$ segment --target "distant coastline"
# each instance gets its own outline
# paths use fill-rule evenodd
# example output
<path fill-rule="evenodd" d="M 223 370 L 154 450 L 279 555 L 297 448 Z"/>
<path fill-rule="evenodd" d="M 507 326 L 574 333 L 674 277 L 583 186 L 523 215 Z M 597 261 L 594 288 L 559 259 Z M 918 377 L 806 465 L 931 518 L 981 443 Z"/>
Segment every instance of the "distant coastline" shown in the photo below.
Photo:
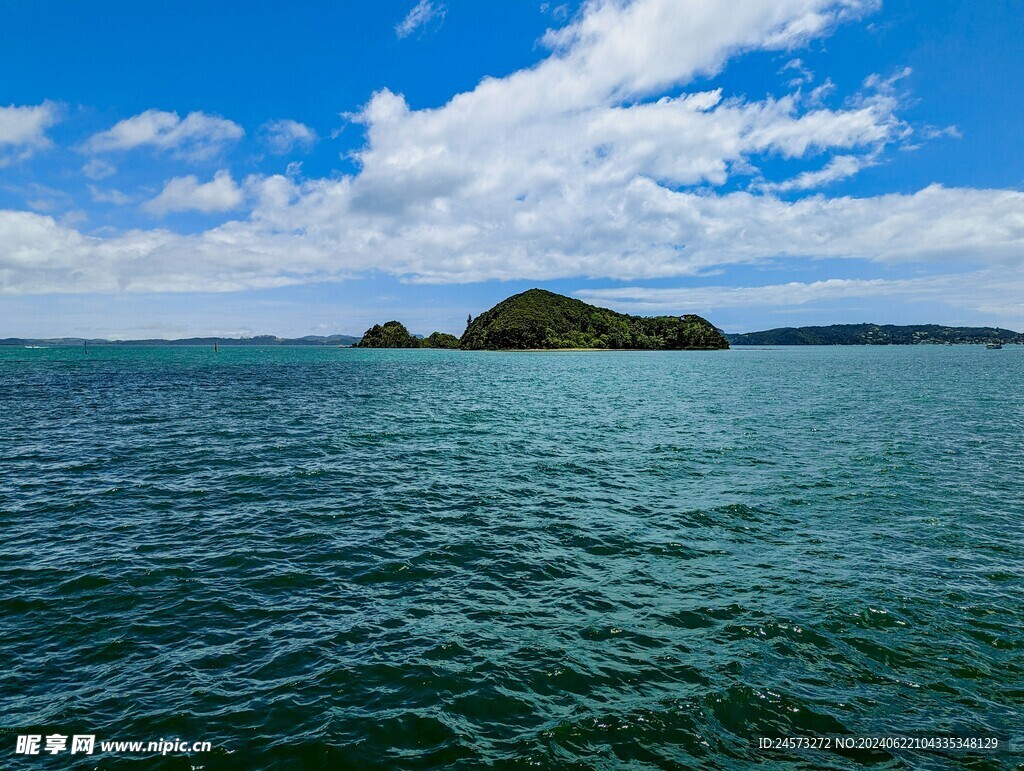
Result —
<path fill-rule="evenodd" d="M 777 328 L 758 332 L 723 334 L 731 346 L 890 345 L 982 345 L 994 342 L 1005 344 L 1024 344 L 1024 333 L 998 327 L 957 327 L 938 325 L 881 325 L 857 324 Z M 410 341 L 400 345 L 378 344 L 376 340 L 354 335 L 307 336 L 296 338 L 286 338 L 269 335 L 236 338 L 211 336 L 176 339 L 145 339 L 129 340 L 71 337 L 45 338 L 0 338 L 0 346 L 15 347 L 61 347 L 106 346 L 115 347 L 182 346 L 256 347 L 260 346 L 335 347 L 357 347 L 458 348 L 458 337 L 436 333 L 427 338 L 411 335 L 399 325 Z M 584 352 L 591 351 L 630 350 L 622 348 L 581 346 L 535 347 L 524 348 L 491 348 L 491 350 L 546 351 L 554 350 Z"/>
<path fill-rule="evenodd" d="M 202 337 L 175 339 L 112 340 L 99 338 L 77 338 L 71 337 L 30 339 L 24 338 L 8 338 L 0 339 L 0 346 L 42 346 L 47 347 L 70 346 L 129 346 L 133 347 L 156 346 L 211 346 L 217 345 L 221 347 L 244 346 L 319 346 L 324 347 L 351 346 L 359 343 L 360 337 L 348 335 L 316 336 L 307 336 L 299 338 L 282 338 L 271 335 L 261 335 L 253 337 L 234 338 L 226 337 Z"/>
<path fill-rule="evenodd" d="M 995 327 L 957 327 L 937 325 L 881 325 L 865 323 L 823 326 L 787 327 L 757 332 L 725 335 L 732 346 L 766 345 L 796 346 L 805 345 L 956 345 L 985 344 L 997 342 L 1004 344 L 1024 344 L 1024 334 L 1011 330 Z"/>

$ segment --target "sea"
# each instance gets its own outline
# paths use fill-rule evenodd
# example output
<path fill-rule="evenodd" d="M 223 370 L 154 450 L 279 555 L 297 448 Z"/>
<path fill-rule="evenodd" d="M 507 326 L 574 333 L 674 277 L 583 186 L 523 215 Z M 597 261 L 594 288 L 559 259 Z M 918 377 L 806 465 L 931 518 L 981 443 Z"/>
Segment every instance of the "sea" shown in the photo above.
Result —
<path fill-rule="evenodd" d="M 0 348 L 0 768 L 339 769 L 407 768 L 678 769 L 1024 768 L 1024 345 L 991 352 L 979 346 L 737 348 L 720 352 L 481 352 L 304 348 L 96 347 Z"/>

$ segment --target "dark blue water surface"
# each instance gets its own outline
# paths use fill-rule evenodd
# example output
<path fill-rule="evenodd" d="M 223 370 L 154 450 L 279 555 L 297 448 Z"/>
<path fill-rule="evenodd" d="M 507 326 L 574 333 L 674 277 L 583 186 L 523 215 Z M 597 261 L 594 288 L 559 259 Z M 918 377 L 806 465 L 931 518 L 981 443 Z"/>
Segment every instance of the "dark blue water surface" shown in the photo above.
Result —
<path fill-rule="evenodd" d="M 743 768 L 766 762 L 790 768 L 1010 768 L 1024 762 L 1024 348 L 800 348 L 699 353 L 484 353 L 291 348 L 0 349 L 0 767 L 339 768 Z M 95 733 L 97 740 L 207 740 L 213 752 L 159 758 L 121 753 L 16 757 L 16 735 Z M 997 737 L 997 751 L 761 750 L 759 738 L 791 736 Z"/>

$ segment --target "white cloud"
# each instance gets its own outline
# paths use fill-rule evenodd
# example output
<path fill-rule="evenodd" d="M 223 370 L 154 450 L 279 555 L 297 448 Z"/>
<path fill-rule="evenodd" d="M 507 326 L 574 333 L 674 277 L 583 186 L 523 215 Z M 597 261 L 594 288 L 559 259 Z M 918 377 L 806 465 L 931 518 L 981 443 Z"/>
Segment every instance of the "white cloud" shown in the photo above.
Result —
<path fill-rule="evenodd" d="M 93 158 L 83 165 L 82 172 L 91 179 L 95 180 L 99 180 L 116 174 L 117 168 L 113 165 L 99 158 Z"/>
<path fill-rule="evenodd" d="M 60 120 L 60 107 L 54 103 L 48 101 L 36 106 L 0 106 L 0 168 L 28 159 L 36 152 L 49 148 L 53 144 L 45 132 Z"/>
<path fill-rule="evenodd" d="M 18 184 L 6 183 L 0 184 L 0 190 L 10 193 L 21 198 L 28 207 L 34 211 L 46 213 L 66 209 L 74 204 L 74 198 L 65 191 L 35 182 L 30 182 L 25 184 Z"/>
<path fill-rule="evenodd" d="M 814 74 L 806 66 L 802 59 L 795 58 L 788 61 L 780 70 L 779 74 L 786 75 L 793 73 L 790 77 L 788 84 L 791 88 L 798 88 L 806 84 L 810 84 L 814 79 Z"/>
<path fill-rule="evenodd" d="M 343 278 L 377 270 L 412 281 L 467 282 L 494 279 L 548 279 L 589 276 L 628 280 L 705 274 L 727 265 L 789 259 L 843 258 L 899 263 L 997 266 L 1015 282 L 1024 258 L 1024 192 L 928 187 L 915 193 L 862 198 L 813 196 L 786 202 L 770 191 L 722 193 L 714 190 L 764 155 L 821 162 L 817 176 L 774 184 L 811 187 L 852 170 L 851 156 L 861 163 L 906 134 L 893 79 L 873 78 L 860 97 L 833 108 L 800 94 L 749 102 L 712 89 L 662 98 L 665 88 L 677 93 L 697 76 L 717 72 L 732 55 L 757 48 L 790 49 L 873 5 L 853 0 L 692 0 L 682 14 L 678 0 L 592 0 L 569 26 L 546 36 L 555 51 L 538 65 L 500 79 L 489 78 L 436 109 L 413 110 L 400 95 L 380 90 L 357 116 L 367 135 L 356 174 L 306 181 L 293 174 L 246 181 L 254 208 L 247 217 L 198 235 L 180 236 L 164 230 L 136 231 L 104 239 L 87 238 L 40 215 L 0 211 L 0 292 L 232 290 Z M 174 180 L 148 207 L 155 213 L 184 210 L 222 211 L 242 205 L 243 193 L 225 171 L 220 181 Z"/>
<path fill-rule="evenodd" d="M 225 147 L 241 138 L 244 134 L 242 127 L 232 121 L 200 112 L 194 112 L 181 119 L 177 113 L 152 109 L 121 121 L 108 130 L 94 135 L 85 144 L 85 150 L 95 153 L 130 150 L 141 147 L 152 147 L 162 151 L 172 152 L 175 157 L 196 161 L 208 159 L 221 153 Z"/>
<path fill-rule="evenodd" d="M 395 28 L 396 35 L 399 39 L 403 39 L 436 20 L 443 21 L 447 11 L 445 5 L 431 0 L 419 0 L 418 4 L 413 7 L 407 15 Z"/>
<path fill-rule="evenodd" d="M 564 29 L 548 31 L 545 41 L 556 49 L 556 55 L 539 66 L 507 79 L 519 86 L 549 86 L 544 105 L 576 104 L 582 99 L 610 97 L 625 99 L 689 80 L 696 75 L 717 73 L 731 55 L 751 49 L 787 50 L 827 33 L 836 23 L 877 6 L 875 0 L 736 0 L 727 4 L 701 0 L 681 7 L 677 0 L 639 0 L 632 2 L 591 0 L 578 20 Z"/>
<path fill-rule="evenodd" d="M 540 280 L 576 276 L 607 276 L 624 280 L 698 274 L 728 264 L 759 262 L 771 258 L 861 257 L 891 263 L 911 261 L 974 262 L 996 266 L 1003 285 L 1024 293 L 1024 194 L 1010 191 L 980 191 L 932 187 L 915 194 L 863 199 L 816 197 L 793 203 L 742 192 L 720 197 L 667 191 L 650 182 L 637 184 L 606 220 L 592 217 L 583 223 L 587 233 L 558 249 L 559 232 L 570 232 L 577 212 L 571 205 L 544 222 L 530 216 L 509 224 L 512 234 L 471 226 L 430 231 L 398 228 L 392 234 L 381 229 L 377 215 L 367 212 L 361 226 L 337 226 L 324 199 L 347 194 L 319 181 L 299 188 L 284 177 L 271 177 L 253 187 L 262 204 L 254 222 L 230 222 L 199 235 L 183 236 L 163 230 L 131 232 L 111 238 L 90 238 L 57 224 L 52 218 L 25 212 L 0 211 L 0 294 L 97 291 L 225 291 L 342 278 L 385 267 L 388 272 L 445 282 L 528 277 Z M 295 215 L 307 232 L 297 232 L 288 220 Z"/>
<path fill-rule="evenodd" d="M 297 121 L 285 119 L 268 122 L 263 127 L 262 131 L 264 140 L 271 152 L 281 155 L 288 154 L 297 148 L 305 150 L 309 150 L 318 140 L 316 132 L 308 126 Z"/>
<path fill-rule="evenodd" d="M 875 163 L 872 157 L 860 157 L 848 155 L 836 155 L 820 170 L 803 172 L 792 179 L 779 183 L 770 183 L 763 185 L 763 189 L 782 192 L 797 190 L 801 191 L 823 187 L 831 183 L 845 179 L 855 175 L 862 169 Z"/>
<path fill-rule="evenodd" d="M 63 214 L 60 218 L 59 222 L 64 226 L 73 228 L 77 228 L 83 226 L 88 222 L 89 218 L 88 214 L 84 211 L 80 210 L 72 210 Z"/>
<path fill-rule="evenodd" d="M 147 212 L 159 216 L 174 212 L 195 211 L 210 213 L 230 211 L 239 207 L 244 201 L 244 192 L 236 184 L 228 171 L 222 170 L 216 173 L 212 181 L 201 184 L 195 175 L 175 178 L 167 182 L 160 194 L 142 206 Z"/>
<path fill-rule="evenodd" d="M 580 290 L 576 295 L 591 302 L 612 304 L 617 309 L 637 313 L 677 314 L 695 310 L 711 313 L 727 309 L 792 308 L 814 303 L 832 304 L 848 299 L 885 298 L 899 304 L 916 303 L 946 304 L 961 310 L 1024 322 L 1024 270 L 1018 269 L 1009 275 L 1003 270 L 987 270 L 902 279 L 831 279 L 812 282 L 792 282 L 774 285 L 737 287 L 719 286 L 668 289 L 636 287 L 596 290 Z"/>
<path fill-rule="evenodd" d="M 110 188 L 106 189 L 90 184 L 88 188 L 91 198 L 94 202 L 112 204 L 118 206 L 123 206 L 133 203 L 137 200 L 134 196 L 126 194 L 116 189 Z"/>
<path fill-rule="evenodd" d="M 930 140 L 932 139 L 947 138 L 962 139 L 963 135 L 957 126 L 952 125 L 947 127 L 924 126 L 922 130 L 923 137 Z"/>
<path fill-rule="evenodd" d="M 545 2 L 540 5 L 540 11 L 545 14 L 550 12 L 556 21 L 564 21 L 568 18 L 570 13 L 568 4 L 563 4 L 552 7 L 551 3 Z"/>
<path fill-rule="evenodd" d="M 813 302 L 826 302 L 852 298 L 883 297 L 919 298 L 932 296 L 934 292 L 948 290 L 952 281 L 962 281 L 961 277 L 945 276 L 939 279 L 830 279 L 813 282 L 792 282 L 781 284 L 758 286 L 714 286 L 690 288 L 658 288 L 630 287 L 610 289 L 582 290 L 575 294 L 579 297 L 598 302 L 613 302 L 616 306 L 649 312 L 673 312 L 677 309 L 698 307 L 712 309 L 798 306 Z"/>
<path fill-rule="evenodd" d="M 130 231 L 116 237 L 104 238 L 85 236 L 73 228 L 62 226 L 51 217 L 27 212 L 0 211 L 0 294 L 18 294 L 141 291 L 226 291 L 240 287 L 273 287 L 295 282 L 280 276 L 277 267 L 268 272 L 265 254 L 248 251 L 241 243 L 233 246 L 230 232 L 209 231 L 200 237 L 180 236 L 163 229 Z M 295 255 L 296 265 L 302 270 L 301 251 Z"/>

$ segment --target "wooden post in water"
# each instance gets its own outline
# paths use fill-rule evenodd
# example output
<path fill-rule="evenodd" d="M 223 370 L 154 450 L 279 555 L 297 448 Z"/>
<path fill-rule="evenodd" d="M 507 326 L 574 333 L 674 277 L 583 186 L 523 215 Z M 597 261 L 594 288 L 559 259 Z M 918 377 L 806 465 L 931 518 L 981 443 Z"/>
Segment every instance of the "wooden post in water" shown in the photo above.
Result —
<path fill-rule="evenodd" d="M 214 352 L 217 353 L 218 353 L 218 345 L 216 341 L 215 340 L 214 348 Z"/>

